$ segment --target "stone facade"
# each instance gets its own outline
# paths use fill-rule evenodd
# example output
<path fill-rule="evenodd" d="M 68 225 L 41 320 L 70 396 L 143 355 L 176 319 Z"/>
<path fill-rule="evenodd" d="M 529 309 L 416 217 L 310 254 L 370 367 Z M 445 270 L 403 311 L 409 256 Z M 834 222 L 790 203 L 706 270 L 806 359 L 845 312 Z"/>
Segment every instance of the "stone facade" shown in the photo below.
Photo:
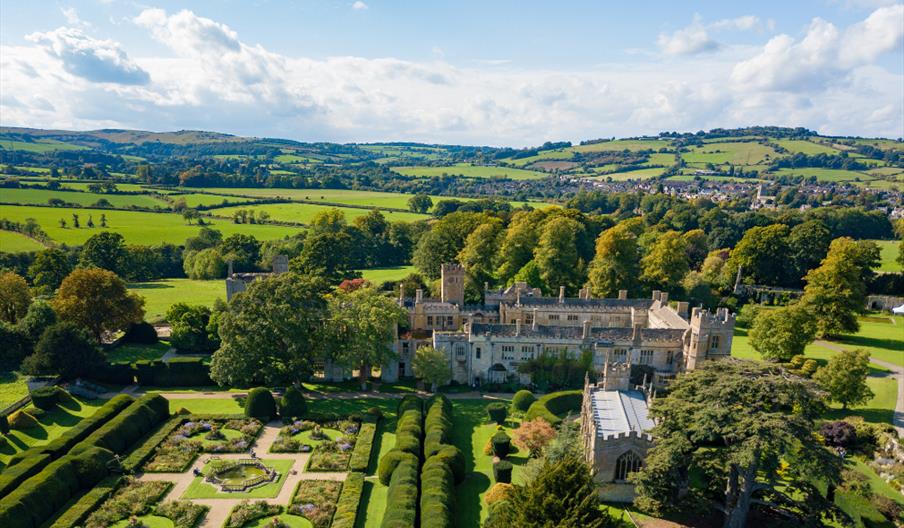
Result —
<path fill-rule="evenodd" d="M 248 286 L 254 281 L 274 275 L 288 272 L 288 257 L 285 255 L 278 255 L 273 258 L 272 265 L 272 272 L 238 273 L 233 273 L 233 266 L 231 260 L 228 264 L 228 271 L 226 281 L 226 288 L 227 302 L 231 300 L 235 295 L 246 290 Z"/>

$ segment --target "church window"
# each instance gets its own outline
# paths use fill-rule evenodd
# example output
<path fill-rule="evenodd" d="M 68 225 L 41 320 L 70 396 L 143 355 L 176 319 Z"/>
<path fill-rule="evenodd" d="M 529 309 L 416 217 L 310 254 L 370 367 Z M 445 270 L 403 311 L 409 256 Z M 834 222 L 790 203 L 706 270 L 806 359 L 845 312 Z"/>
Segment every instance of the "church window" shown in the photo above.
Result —
<path fill-rule="evenodd" d="M 643 365 L 648 365 L 652 364 L 653 358 L 653 350 L 641 350 L 640 356 L 639 363 Z"/>
<path fill-rule="evenodd" d="M 710 339 L 710 348 L 713 349 L 718 349 L 719 347 L 719 336 L 711 336 Z"/>
<path fill-rule="evenodd" d="M 629 474 L 636 472 L 642 468 L 643 464 L 641 458 L 631 450 L 619 456 L 616 462 L 615 481 L 626 481 Z"/>

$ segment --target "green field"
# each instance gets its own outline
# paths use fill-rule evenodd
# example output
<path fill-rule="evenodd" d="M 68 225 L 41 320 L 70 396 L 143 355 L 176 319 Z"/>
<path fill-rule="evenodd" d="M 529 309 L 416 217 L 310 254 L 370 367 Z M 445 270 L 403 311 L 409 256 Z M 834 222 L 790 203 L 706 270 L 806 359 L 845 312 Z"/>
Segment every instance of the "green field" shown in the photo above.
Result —
<path fill-rule="evenodd" d="M 225 300 L 226 294 L 225 280 L 199 280 L 172 278 L 155 281 L 129 284 L 129 289 L 141 295 L 145 300 L 146 321 L 161 321 L 171 305 L 177 303 L 197 304 L 211 306 L 217 298 Z"/>
<path fill-rule="evenodd" d="M 899 272 L 904 271 L 904 268 L 895 260 L 898 258 L 901 241 L 895 240 L 875 240 L 874 242 L 880 247 L 881 255 L 881 264 L 877 271 L 888 272 Z"/>
<path fill-rule="evenodd" d="M 701 147 L 691 147 L 688 152 L 682 153 L 682 158 L 689 163 L 704 163 L 721 164 L 730 163 L 734 165 L 756 165 L 768 160 L 773 160 L 781 156 L 772 148 L 757 142 L 715 142 L 708 143 Z"/>
<path fill-rule="evenodd" d="M 240 197 L 215 195 L 200 193 L 188 193 L 184 194 L 175 194 L 169 197 L 174 201 L 185 200 L 187 207 L 233 205 L 247 203 L 253 203 L 253 199 L 249 199 Z"/>
<path fill-rule="evenodd" d="M 361 270 L 363 278 L 373 283 L 378 285 L 384 282 L 391 281 L 398 281 L 410 274 L 418 272 L 415 266 L 398 266 L 393 267 L 366 269 Z"/>
<path fill-rule="evenodd" d="M 597 143 L 585 145 L 572 146 L 571 150 L 584 153 L 628 150 L 631 151 L 650 150 L 657 151 L 664 148 L 671 148 L 671 141 L 667 140 L 661 140 L 652 139 L 648 140 L 620 140 Z"/>
<path fill-rule="evenodd" d="M 565 161 L 572 160 L 575 154 L 575 151 L 571 149 L 555 149 L 542 151 L 533 156 L 515 159 L 508 159 L 502 160 L 513 165 L 520 167 L 539 161 L 550 161 L 554 160 Z"/>
<path fill-rule="evenodd" d="M 18 150 L 38 153 L 42 153 L 59 150 L 83 150 L 85 147 L 48 139 L 40 139 L 33 142 L 28 142 L 0 139 L 0 148 L 7 150 Z"/>
<path fill-rule="evenodd" d="M 121 233 L 128 243 L 146 245 L 166 243 L 182 244 L 188 238 L 196 235 L 200 228 L 197 224 L 189 224 L 177 213 L 159 213 L 113 210 L 100 210 L 65 208 L 27 206 L 0 206 L 0 217 L 19 222 L 23 222 L 29 218 L 35 219 L 54 241 L 71 245 L 80 245 L 91 236 L 105 230 Z M 210 227 L 221 231 L 225 237 L 235 233 L 246 233 L 254 236 L 259 240 L 267 240 L 280 238 L 297 233 L 300 228 L 285 226 L 250 224 L 235 224 L 231 221 L 219 219 L 204 219 L 213 223 Z M 101 213 L 106 215 L 108 225 L 107 229 L 83 227 L 90 215 L 98 226 Z M 82 227 L 77 229 L 72 227 L 72 213 L 78 214 Z M 64 228 L 59 225 L 61 218 L 67 222 L 68 227 Z"/>
<path fill-rule="evenodd" d="M 898 176 L 898 179 L 902 179 L 901 176 L 904 175 L 904 168 L 898 167 L 878 167 L 867 170 L 866 173 L 875 176 Z"/>
<path fill-rule="evenodd" d="M 824 153 L 830 155 L 839 154 L 841 151 L 826 145 L 805 140 L 793 140 L 781 139 L 774 142 L 787 150 L 792 154 L 797 153 L 812 155 Z"/>
<path fill-rule="evenodd" d="M 42 244 L 20 233 L 10 231 L 0 230 L 0 252 L 14 253 L 23 252 L 39 251 L 45 248 Z"/>
<path fill-rule="evenodd" d="M 745 183 L 753 183 L 762 182 L 766 180 L 755 178 L 741 178 L 728 176 L 706 175 L 699 175 L 700 179 L 704 180 L 724 182 Z M 682 174 L 668 177 L 667 180 L 676 181 L 694 181 L 697 176 L 690 174 Z"/>
<path fill-rule="evenodd" d="M 302 203 L 277 203 L 279 204 L 247 205 L 214 209 L 213 213 L 219 216 L 231 217 L 236 210 L 248 210 L 258 212 L 265 211 L 270 214 L 270 220 L 308 224 L 318 213 L 335 208 L 343 212 L 347 220 L 350 221 L 357 217 L 367 215 L 371 210 L 363 208 L 352 208 Z M 412 221 L 423 220 L 431 218 L 427 215 L 405 212 L 381 211 L 388 221 Z"/>
<path fill-rule="evenodd" d="M 451 166 L 422 166 L 392 167 L 393 171 L 405 176 L 430 177 L 446 175 L 479 178 L 508 178 L 514 180 L 528 180 L 545 178 L 549 175 L 542 172 L 516 168 L 492 166 L 476 166 L 468 164 L 458 164 Z"/>
<path fill-rule="evenodd" d="M 874 178 L 868 174 L 855 171 L 837 169 L 833 169 L 810 167 L 804 168 L 784 168 L 780 169 L 775 173 L 781 176 L 798 176 L 807 177 L 815 176 L 819 182 L 845 182 L 858 180 L 863 181 L 873 180 Z"/>
<path fill-rule="evenodd" d="M 605 180 L 609 178 L 615 181 L 640 180 L 654 178 L 661 175 L 667 169 L 660 167 L 649 167 L 629 171 L 609 173 L 596 176 L 593 178 Z"/>
<path fill-rule="evenodd" d="M 93 205 L 102 199 L 106 200 L 115 208 L 126 208 L 133 206 L 152 208 L 157 207 L 168 207 L 167 203 L 149 195 L 114 194 L 82 192 L 71 192 L 55 190 L 23 188 L 15 189 L 3 189 L 1 201 L 6 203 L 27 204 L 37 204 L 46 205 L 50 199 L 58 199 L 68 203 L 72 203 L 80 205 Z"/>

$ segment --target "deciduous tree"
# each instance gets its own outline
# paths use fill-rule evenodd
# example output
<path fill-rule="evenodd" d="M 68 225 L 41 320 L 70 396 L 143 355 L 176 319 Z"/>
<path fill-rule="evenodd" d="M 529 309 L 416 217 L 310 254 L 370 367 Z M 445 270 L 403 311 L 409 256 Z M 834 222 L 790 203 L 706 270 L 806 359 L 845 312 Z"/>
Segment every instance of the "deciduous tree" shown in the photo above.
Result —
<path fill-rule="evenodd" d="M 425 194 L 417 194 L 408 199 L 408 208 L 413 212 L 423 214 L 428 212 L 433 205 L 433 202 L 429 195 Z"/>
<path fill-rule="evenodd" d="M 796 355 L 802 354 L 805 347 L 813 341 L 816 329 L 813 317 L 807 310 L 798 304 L 780 308 L 759 310 L 751 327 L 749 337 L 751 346 L 761 354 L 764 359 L 786 362 Z"/>
<path fill-rule="evenodd" d="M 22 369 L 27 373 L 35 375 L 58 374 L 66 379 L 70 379 L 88 374 L 99 364 L 103 362 L 103 357 L 100 353 L 94 340 L 86 330 L 72 323 L 64 322 L 53 325 L 45 331 L 37 343 L 33 354 L 25 358 L 22 364 Z"/>
<path fill-rule="evenodd" d="M 596 253 L 589 266 L 588 273 L 588 279 L 592 294 L 599 297 L 616 297 L 619 289 L 626 289 L 632 294 L 637 293 L 640 270 L 640 257 L 637 237 L 632 229 L 623 222 L 603 232 L 596 241 Z"/>
<path fill-rule="evenodd" d="M 641 281 L 653 287 L 660 288 L 670 292 L 679 292 L 681 285 L 681 280 L 687 273 L 689 269 L 689 262 L 687 254 L 687 242 L 679 232 L 671 231 L 660 235 L 648 253 L 641 261 L 642 272 Z"/>
<path fill-rule="evenodd" d="M 583 235 L 585 228 L 579 221 L 561 215 L 548 221 L 541 232 L 534 254 L 539 273 L 548 290 L 558 290 L 558 286 L 565 286 L 566 292 L 575 293 L 581 284 L 586 264 L 579 254 L 578 245 L 579 237 Z"/>
<path fill-rule="evenodd" d="M 0 274 L 0 319 L 12 323 L 16 323 L 27 311 L 32 298 L 26 280 L 19 275 L 13 272 L 4 272 Z"/>
<path fill-rule="evenodd" d="M 524 421 L 513 433 L 514 443 L 520 447 L 528 450 L 531 456 L 535 457 L 541 455 L 544 449 L 556 436 L 556 432 L 548 422 L 540 417 L 533 420 Z"/>
<path fill-rule="evenodd" d="M 123 236 L 118 233 L 105 231 L 90 237 L 83 245 L 80 256 L 80 265 L 84 267 L 95 267 L 110 271 L 124 277 L 128 263 L 128 254 Z"/>
<path fill-rule="evenodd" d="M 59 287 L 65 277 L 71 272 L 73 268 L 69 258 L 64 251 L 56 248 L 49 248 L 38 253 L 35 258 L 34 262 L 28 267 L 28 275 L 37 290 L 43 294 L 50 295 Z"/>
<path fill-rule="evenodd" d="M 842 350 L 831 358 L 826 366 L 820 368 L 814 375 L 814 379 L 828 394 L 828 400 L 840 403 L 845 410 L 848 406 L 864 404 L 874 396 L 866 381 L 869 371 L 869 351 L 859 350 Z"/>
<path fill-rule="evenodd" d="M 144 299 L 128 290 L 124 281 L 111 271 L 95 268 L 77 269 L 64 279 L 53 301 L 52 305 L 62 321 L 72 322 L 86 329 L 99 341 L 105 332 L 114 332 L 125 329 L 132 323 L 140 322 L 144 315 Z"/>
<path fill-rule="evenodd" d="M 415 355 L 413 363 L 414 375 L 430 385 L 431 392 L 435 392 L 439 386 L 447 384 L 451 378 L 451 369 L 448 358 L 442 351 L 437 350 L 431 346 L 424 345 L 418 348 Z"/>

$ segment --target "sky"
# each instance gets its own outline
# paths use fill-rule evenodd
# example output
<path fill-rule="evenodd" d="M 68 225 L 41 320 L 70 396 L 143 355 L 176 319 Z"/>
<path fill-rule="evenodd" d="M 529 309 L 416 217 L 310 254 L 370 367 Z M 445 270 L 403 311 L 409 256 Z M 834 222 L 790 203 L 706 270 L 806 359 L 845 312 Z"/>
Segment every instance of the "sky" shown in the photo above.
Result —
<path fill-rule="evenodd" d="M 617 137 L 755 125 L 804 126 L 823 134 L 904 137 L 904 5 L 899 0 L 665 1 L 658 2 L 502 1 L 411 2 L 376 0 L 329 1 L 221 0 L 190 2 L 97 0 L 65 1 L 0 0 L 0 121 L 1 125 L 77 130 L 124 128 L 160 131 L 191 129 L 309 141 L 361 142 L 394 141 L 523 147 L 554 141 Z"/>

